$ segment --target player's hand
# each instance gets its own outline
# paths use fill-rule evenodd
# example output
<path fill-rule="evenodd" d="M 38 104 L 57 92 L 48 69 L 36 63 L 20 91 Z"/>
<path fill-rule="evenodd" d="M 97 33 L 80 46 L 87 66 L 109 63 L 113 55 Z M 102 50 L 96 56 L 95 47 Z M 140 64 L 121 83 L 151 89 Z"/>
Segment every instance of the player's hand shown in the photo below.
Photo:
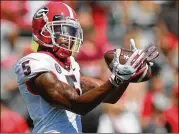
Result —
<path fill-rule="evenodd" d="M 131 51 L 135 52 L 137 50 L 142 51 L 142 49 L 137 49 L 135 43 L 134 39 L 130 39 L 130 47 Z M 147 65 L 152 66 L 153 66 L 153 64 L 152 60 L 156 58 L 158 56 L 154 57 L 147 62 Z"/>
<path fill-rule="evenodd" d="M 118 86 L 125 81 L 131 80 L 129 79 L 134 75 L 135 75 L 136 72 L 138 68 L 136 65 L 140 62 L 141 62 L 142 59 L 144 55 L 143 53 L 138 50 L 135 50 L 135 51 L 131 56 L 126 63 L 122 65 L 121 63 L 120 65 L 119 58 L 121 51 L 121 49 L 116 49 L 112 63 L 110 65 L 112 66 L 113 70 L 112 69 L 112 74 L 109 80 L 111 81 L 111 83 L 117 87 Z M 140 54 L 141 53 L 141 54 L 135 62 L 133 62 L 135 58 L 138 54 Z"/>
<path fill-rule="evenodd" d="M 128 60 L 124 65 L 120 64 L 119 59 L 119 58 L 121 51 L 120 49 L 116 49 L 112 63 L 109 65 L 112 66 L 113 70 L 112 69 L 112 74 L 109 80 L 110 80 L 113 85 L 118 86 L 125 81 L 129 81 L 140 73 L 144 71 L 149 66 L 147 65 L 145 66 L 139 70 L 138 70 L 141 65 L 142 65 L 145 60 L 150 59 L 149 63 L 150 63 L 149 65 L 153 64 L 151 62 L 150 64 L 152 57 L 150 56 L 153 56 L 153 59 L 157 57 L 157 56 L 155 55 L 159 53 L 158 52 L 156 53 L 156 49 L 152 49 L 154 48 L 153 45 L 151 45 L 145 49 L 144 50 L 140 49 L 138 49 L 135 47 L 135 43 L 133 39 L 130 40 L 130 45 L 131 51 L 133 51 L 134 52 Z"/>
<path fill-rule="evenodd" d="M 134 51 L 138 50 L 142 52 L 142 50 L 145 54 L 144 58 L 142 62 L 144 62 L 144 59 L 146 61 L 147 65 L 152 66 L 153 66 L 154 63 L 152 61 L 159 56 L 159 52 L 157 50 L 156 46 L 152 45 L 154 44 L 149 44 L 144 50 L 140 49 L 137 49 L 135 45 L 134 39 L 130 39 L 130 47 L 131 51 L 136 52 Z"/>

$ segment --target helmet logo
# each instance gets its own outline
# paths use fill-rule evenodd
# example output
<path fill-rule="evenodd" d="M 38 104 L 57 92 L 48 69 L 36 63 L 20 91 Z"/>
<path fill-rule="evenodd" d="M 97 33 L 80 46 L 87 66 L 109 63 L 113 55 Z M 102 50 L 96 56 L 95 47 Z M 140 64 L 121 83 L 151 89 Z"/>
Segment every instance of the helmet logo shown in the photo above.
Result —
<path fill-rule="evenodd" d="M 34 18 L 37 19 L 42 18 L 43 17 L 43 13 L 47 14 L 49 10 L 47 9 L 49 8 L 44 7 L 42 8 L 41 8 L 35 13 Z"/>

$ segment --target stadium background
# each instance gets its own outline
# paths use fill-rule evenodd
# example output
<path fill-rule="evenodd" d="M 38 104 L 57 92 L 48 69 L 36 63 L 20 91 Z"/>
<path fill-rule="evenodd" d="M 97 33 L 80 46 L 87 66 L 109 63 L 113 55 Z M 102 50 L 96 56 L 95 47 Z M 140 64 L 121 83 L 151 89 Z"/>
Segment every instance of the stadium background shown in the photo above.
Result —
<path fill-rule="evenodd" d="M 93 133 L 97 132 L 101 133 L 105 132 L 112 133 L 134 133 L 149 132 L 153 133 L 178 132 L 178 57 L 178 1 L 154 1 L 149 1 L 64 1 L 72 7 L 77 13 L 80 22 L 84 32 L 84 41 L 79 54 L 75 56 L 81 67 L 81 71 L 86 75 L 99 78 L 104 80 L 108 79 L 110 73 L 104 62 L 103 55 L 107 50 L 122 47 L 129 48 L 129 39 L 134 38 L 138 48 L 144 48 L 147 44 L 152 43 L 158 46 L 161 54 L 155 61 L 152 68 L 153 72 L 153 76 L 151 80 L 147 82 L 135 84 L 130 84 L 128 88 L 122 97 L 117 103 L 112 105 L 108 104 L 102 104 L 82 118 L 83 132 Z M 13 68 L 17 60 L 31 52 L 36 51 L 38 45 L 32 41 L 31 32 L 31 24 L 32 16 L 38 8 L 48 1 L 1 1 L 1 132 L 31 132 L 33 125 L 29 117 L 26 107 L 22 98 L 19 93 Z"/>

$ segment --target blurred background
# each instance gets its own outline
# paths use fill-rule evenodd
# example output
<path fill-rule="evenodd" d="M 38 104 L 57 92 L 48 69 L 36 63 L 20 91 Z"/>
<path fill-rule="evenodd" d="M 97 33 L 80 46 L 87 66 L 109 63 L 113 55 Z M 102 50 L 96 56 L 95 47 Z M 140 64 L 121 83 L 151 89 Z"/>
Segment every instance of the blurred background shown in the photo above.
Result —
<path fill-rule="evenodd" d="M 102 79 L 107 80 L 110 74 L 103 58 L 104 53 L 108 50 L 121 47 L 129 49 L 129 39 L 134 38 L 138 48 L 143 48 L 150 43 L 157 45 L 160 51 L 160 56 L 156 59 L 152 68 L 153 75 L 152 79 L 146 82 L 136 84 L 131 83 L 121 99 L 115 104 L 102 104 L 82 118 L 83 132 L 93 133 L 97 132 L 102 133 L 139 133 L 143 132 L 154 133 L 178 133 L 178 94 L 179 96 L 178 87 L 178 4 L 178 0 L 163 1 L 152 1 L 64 1 L 76 11 L 80 22 L 84 32 L 84 41 L 79 53 L 75 55 L 76 59 L 81 66 L 81 70 L 85 75 Z M 20 95 L 17 85 L 14 70 L 14 64 L 22 57 L 32 52 L 35 52 L 38 46 L 32 39 L 31 26 L 32 17 L 36 10 L 49 1 L 30 1 L 24 0 L 22 1 L 1 1 L 1 132 L 31 132 L 33 125 L 26 108 L 24 101 Z"/>

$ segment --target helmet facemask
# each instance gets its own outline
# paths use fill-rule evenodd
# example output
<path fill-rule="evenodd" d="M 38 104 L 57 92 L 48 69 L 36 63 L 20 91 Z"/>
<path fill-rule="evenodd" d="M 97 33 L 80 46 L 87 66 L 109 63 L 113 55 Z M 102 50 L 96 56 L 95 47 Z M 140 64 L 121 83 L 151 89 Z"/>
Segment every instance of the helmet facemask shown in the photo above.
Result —
<path fill-rule="evenodd" d="M 60 20 L 49 22 L 46 23 L 41 32 L 41 35 L 47 38 L 51 38 L 52 42 L 52 44 L 60 48 L 62 48 L 69 51 L 74 52 L 79 52 L 79 49 L 83 41 L 83 32 L 78 21 L 73 20 L 68 18 L 65 19 L 61 20 Z M 50 36 L 48 36 L 45 34 L 46 32 L 50 33 Z"/>

